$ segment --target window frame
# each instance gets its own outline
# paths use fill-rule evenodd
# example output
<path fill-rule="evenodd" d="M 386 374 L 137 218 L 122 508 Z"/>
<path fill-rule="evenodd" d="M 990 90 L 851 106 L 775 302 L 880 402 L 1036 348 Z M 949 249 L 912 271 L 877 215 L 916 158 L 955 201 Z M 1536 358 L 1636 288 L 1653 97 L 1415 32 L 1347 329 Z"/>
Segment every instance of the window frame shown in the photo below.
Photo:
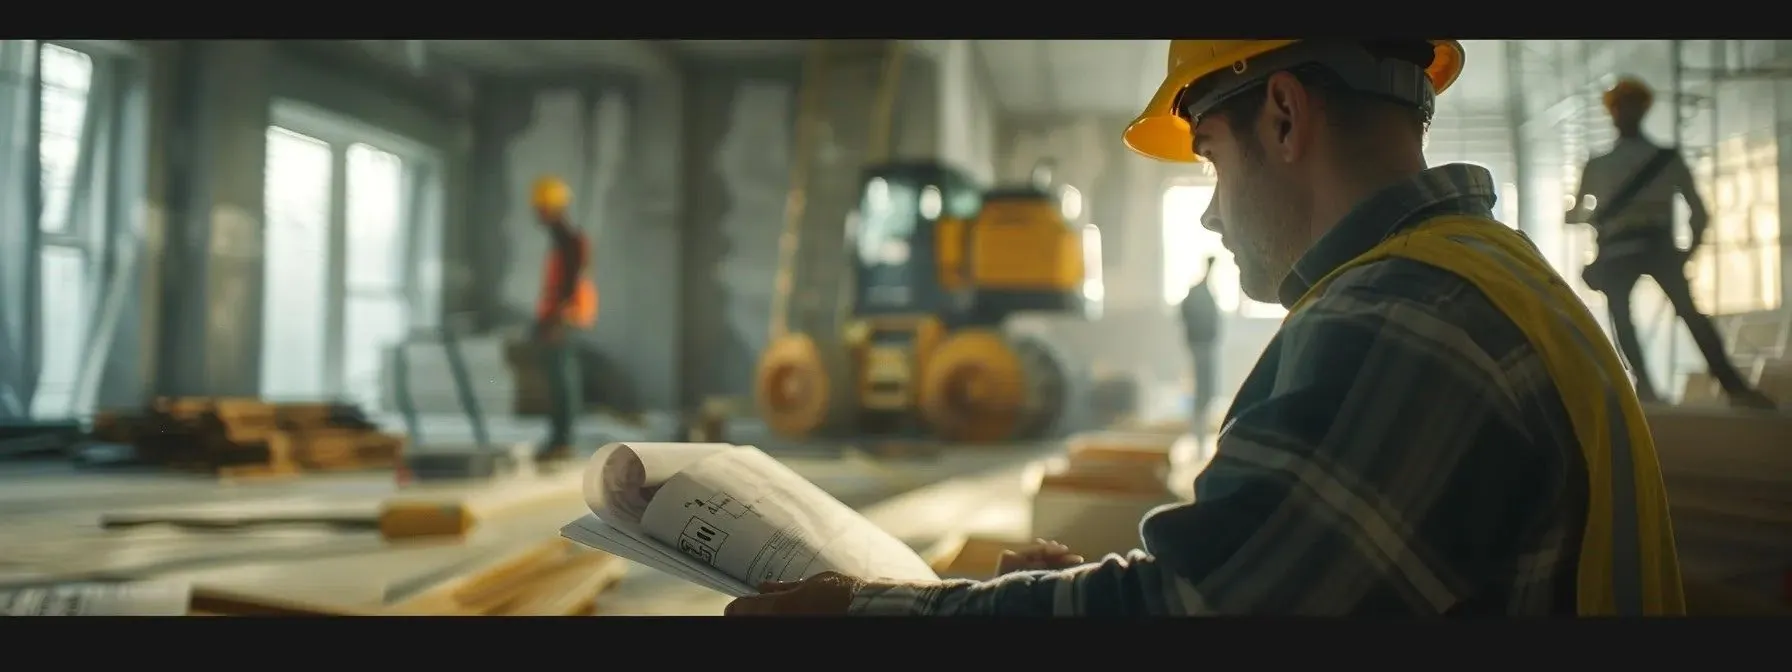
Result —
<path fill-rule="evenodd" d="M 325 390 L 333 396 L 360 392 L 348 389 L 346 377 L 348 306 L 352 299 L 399 296 L 410 309 L 405 317 L 409 329 L 442 323 L 441 302 L 435 294 L 440 278 L 428 278 L 424 275 L 439 273 L 439 264 L 429 266 L 433 250 L 424 249 L 424 245 L 440 243 L 443 231 L 442 178 L 445 163 L 441 153 L 426 144 L 318 106 L 290 98 L 276 97 L 270 104 L 269 127 L 276 127 L 324 142 L 330 149 L 332 170 L 327 281 L 325 340 Z M 350 150 L 358 144 L 396 156 L 401 160 L 398 217 L 405 225 L 399 238 L 401 275 L 396 286 L 376 287 L 352 281 L 347 265 L 347 232 L 350 219 L 347 182 Z"/>
<path fill-rule="evenodd" d="M 130 299 L 109 308 L 106 292 L 116 285 L 110 274 L 130 271 L 122 266 L 133 245 L 131 234 L 141 229 L 136 203 L 144 187 L 142 170 L 128 164 L 142 149 L 140 119 L 143 92 L 141 51 L 127 45 L 109 40 L 35 40 L 30 47 L 32 96 L 29 129 L 27 172 L 39 175 L 38 189 L 26 188 L 31 247 L 29 277 L 29 359 L 35 365 L 26 412 L 33 417 L 80 417 L 92 412 L 112 354 L 118 348 L 116 319 L 110 323 L 111 334 L 100 333 L 109 324 L 103 310 L 128 311 Z M 52 48 L 84 55 L 90 67 L 83 91 L 82 110 L 64 225 L 60 230 L 45 230 L 43 224 L 48 202 L 45 186 L 43 97 L 53 85 L 43 77 L 44 54 Z M 50 387 L 67 397 L 62 405 L 45 407 L 45 372 L 62 365 L 48 360 L 42 340 L 53 321 L 44 297 L 46 260 L 51 251 L 71 252 L 77 257 L 81 279 L 78 289 L 79 333 L 73 365 L 67 372 L 66 390 Z"/>
<path fill-rule="evenodd" d="M 1758 131 L 1727 136 L 1689 161 L 1695 184 L 1709 212 L 1710 221 L 1700 247 L 1687 262 L 1696 304 L 1713 317 L 1756 314 L 1777 311 L 1785 306 L 1783 249 L 1784 227 L 1780 214 L 1779 173 L 1780 140 L 1776 131 Z M 1756 286 L 1739 292 L 1735 285 L 1725 282 L 1726 268 L 1738 262 L 1745 265 Z M 1757 216 L 1771 221 L 1772 234 L 1760 237 Z M 1761 186 L 1771 195 L 1763 201 Z"/>

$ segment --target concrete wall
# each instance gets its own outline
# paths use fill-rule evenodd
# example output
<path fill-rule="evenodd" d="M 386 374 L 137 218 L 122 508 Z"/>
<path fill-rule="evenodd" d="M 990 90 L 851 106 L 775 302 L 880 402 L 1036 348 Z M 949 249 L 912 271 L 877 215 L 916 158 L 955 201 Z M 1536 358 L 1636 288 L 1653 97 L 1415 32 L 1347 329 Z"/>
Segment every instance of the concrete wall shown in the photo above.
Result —
<path fill-rule="evenodd" d="M 684 354 L 684 403 L 694 403 L 705 394 L 748 395 L 757 354 L 766 344 L 772 306 L 773 284 L 779 260 L 778 234 L 783 229 L 790 178 L 801 64 L 798 59 L 765 59 L 757 61 L 703 64 L 692 68 L 686 82 L 687 227 L 689 231 L 682 264 L 689 270 L 683 301 L 687 321 L 680 338 Z"/>
<path fill-rule="evenodd" d="M 559 175 L 573 186 L 572 221 L 591 238 L 595 279 L 601 293 L 599 327 L 582 336 L 601 356 L 601 367 L 589 375 L 599 387 L 600 402 L 625 408 L 670 406 L 676 395 L 677 350 L 663 335 L 679 331 L 682 159 L 679 155 L 682 105 L 677 75 L 669 69 L 649 77 L 626 73 L 576 75 L 543 80 L 513 79 L 483 81 L 476 114 L 471 199 L 473 225 L 468 231 L 471 302 L 487 327 L 520 329 L 528 326 L 541 285 L 541 263 L 548 250 L 548 240 L 528 206 L 531 184 L 542 175 Z"/>
<path fill-rule="evenodd" d="M 764 57 L 754 59 L 692 60 L 685 67 L 686 240 L 683 263 L 690 273 L 684 291 L 683 400 L 688 406 L 708 395 L 750 395 L 754 365 L 769 335 L 774 282 L 779 262 L 778 237 L 785 224 L 803 65 L 801 57 Z M 902 66 L 892 122 L 890 156 L 895 159 L 942 158 L 986 180 L 993 178 L 995 107 L 978 85 L 969 47 L 962 39 L 913 42 Z M 847 49 L 829 61 L 834 74 L 827 82 L 821 138 L 812 181 L 800 256 L 809 264 L 839 267 L 847 262 L 838 244 L 847 211 L 855 201 L 859 166 L 863 161 L 872 100 L 884 70 L 884 50 Z M 832 302 L 834 295 L 812 292 L 811 303 Z"/>
<path fill-rule="evenodd" d="M 626 406 L 668 407 L 675 403 L 679 366 L 677 348 L 662 335 L 679 331 L 682 90 L 671 62 L 643 62 L 623 71 L 486 82 L 476 104 L 467 85 L 451 86 L 338 54 L 259 41 L 163 43 L 154 47 L 148 273 L 144 312 L 157 392 L 165 394 L 253 394 L 257 390 L 260 337 L 262 178 L 270 100 L 293 100 L 422 144 L 441 156 L 444 214 L 442 303 L 446 312 L 472 312 L 488 328 L 525 323 L 534 299 L 545 238 L 527 215 L 529 182 L 542 173 L 566 174 L 577 190 L 578 222 L 592 234 L 605 324 L 630 326 L 592 332 L 590 345 L 609 357 L 595 376 L 608 400 Z"/>
<path fill-rule="evenodd" d="M 557 173 L 575 185 L 575 222 L 591 235 L 602 302 L 600 326 L 586 337 L 604 363 L 592 376 L 606 402 L 622 407 L 671 408 L 714 394 L 747 394 L 754 362 L 768 332 L 771 290 L 789 182 L 800 58 L 789 57 L 719 62 L 677 62 L 646 49 L 600 70 L 472 79 L 420 74 L 323 47 L 237 41 L 156 43 L 151 48 L 151 146 L 142 336 L 154 392 L 165 394 L 253 394 L 258 388 L 264 135 L 273 99 L 295 101 L 423 144 L 442 157 L 445 220 L 442 247 L 444 312 L 474 314 L 482 327 L 501 330 L 525 325 L 535 299 L 546 238 L 528 215 L 527 192 L 536 176 Z M 964 41 L 938 41 L 905 59 L 892 128 L 892 158 L 944 158 L 990 180 L 995 176 L 996 113 Z M 855 186 L 882 58 L 864 49 L 847 56 L 830 82 L 831 111 L 821 153 L 823 176 L 840 183 L 831 201 L 812 197 L 808 227 L 837 239 Z M 844 264 L 837 241 L 811 246 L 826 263 Z"/>
<path fill-rule="evenodd" d="M 143 368 L 155 394 L 256 394 L 261 340 L 262 239 L 265 139 L 273 99 L 292 100 L 429 145 L 445 158 L 444 181 L 447 189 L 458 192 L 466 177 L 463 147 L 468 130 L 466 117 L 453 92 L 438 83 L 403 77 L 311 46 L 244 40 L 164 42 L 146 44 L 150 97 L 148 185 L 141 336 L 148 359 Z M 457 206 L 445 214 L 449 229 L 465 228 Z"/>
<path fill-rule="evenodd" d="M 968 40 L 915 40 L 916 48 L 933 60 L 939 94 L 934 97 L 939 106 L 938 157 L 959 166 L 986 183 L 996 180 L 997 143 L 1000 136 L 1000 117 L 987 73 L 978 62 L 975 50 Z"/>

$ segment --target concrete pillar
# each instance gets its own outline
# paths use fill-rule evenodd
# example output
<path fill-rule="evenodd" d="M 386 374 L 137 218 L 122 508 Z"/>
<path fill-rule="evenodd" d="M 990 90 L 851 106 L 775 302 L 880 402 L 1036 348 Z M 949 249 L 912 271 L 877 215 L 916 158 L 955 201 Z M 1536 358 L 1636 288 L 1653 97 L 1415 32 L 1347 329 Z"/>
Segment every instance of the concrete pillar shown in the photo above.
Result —
<path fill-rule="evenodd" d="M 233 39 L 229 41 L 190 41 L 180 44 L 173 89 L 156 95 L 171 95 L 171 112 L 165 119 L 164 167 L 167 232 L 160 304 L 164 317 L 161 327 L 158 393 L 173 395 L 254 395 L 258 390 L 263 202 L 266 129 L 269 123 L 267 70 L 272 56 L 270 42 Z"/>
<path fill-rule="evenodd" d="M 686 64 L 687 233 L 683 266 L 693 271 L 684 293 L 683 365 L 686 405 L 692 405 L 705 394 L 750 395 L 752 372 L 769 334 L 781 234 L 789 198 L 804 66 L 802 55 L 777 55 L 745 60 L 696 60 Z M 843 239 L 846 214 L 858 205 L 861 171 L 867 161 L 873 113 L 891 45 L 888 41 L 836 41 L 828 44 L 828 75 L 824 80 L 816 146 L 810 160 L 792 300 L 792 328 L 826 340 L 835 336 L 848 258 Z M 976 89 L 968 43 L 958 39 L 908 42 L 892 113 L 889 160 L 943 160 L 989 183 L 993 177 L 994 109 Z"/>

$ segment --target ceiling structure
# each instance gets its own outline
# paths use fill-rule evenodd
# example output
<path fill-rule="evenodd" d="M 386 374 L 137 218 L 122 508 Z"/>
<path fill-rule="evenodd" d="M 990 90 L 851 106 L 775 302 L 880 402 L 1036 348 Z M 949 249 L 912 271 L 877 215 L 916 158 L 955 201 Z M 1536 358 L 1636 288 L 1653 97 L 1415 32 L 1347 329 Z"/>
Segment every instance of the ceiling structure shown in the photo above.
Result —
<path fill-rule="evenodd" d="M 1019 114 L 1135 114 L 1154 92 L 1163 74 L 1168 40 L 973 40 L 974 54 L 1002 111 Z M 606 67 L 652 70 L 682 58 L 727 59 L 801 55 L 808 44 L 802 40 L 384 40 L 358 41 L 363 49 L 420 67 L 439 61 L 481 72 L 510 75 Z M 1469 66 L 1447 96 L 1440 97 L 1440 114 L 1501 112 L 1505 103 L 1504 62 L 1505 42 L 1497 40 L 1465 40 Z"/>
<path fill-rule="evenodd" d="M 975 45 L 999 102 L 1007 112 L 1026 114 L 1136 114 L 1154 93 L 1164 74 L 1168 40 L 975 40 Z M 1493 40 L 1464 41 L 1469 66 L 1447 96 L 1440 98 L 1440 111 L 1498 109 L 1505 101 L 1503 41 Z"/>
<path fill-rule="evenodd" d="M 407 41 L 361 41 L 365 50 L 393 53 L 409 50 L 408 59 L 428 61 L 437 60 L 479 72 L 503 75 L 523 75 L 597 68 L 641 69 L 657 67 L 680 57 L 723 59 L 800 55 L 806 46 L 804 40 L 429 40 Z"/>

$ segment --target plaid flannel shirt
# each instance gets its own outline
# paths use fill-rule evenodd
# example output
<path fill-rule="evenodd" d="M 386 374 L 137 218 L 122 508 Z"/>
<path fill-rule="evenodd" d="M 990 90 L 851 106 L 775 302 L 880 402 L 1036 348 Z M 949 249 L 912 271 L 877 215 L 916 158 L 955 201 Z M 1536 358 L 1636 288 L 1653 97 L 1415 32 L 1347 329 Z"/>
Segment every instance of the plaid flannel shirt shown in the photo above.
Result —
<path fill-rule="evenodd" d="M 864 615 L 1004 615 L 1379 614 L 1574 614 L 1576 565 L 1587 503 L 1585 466 L 1559 395 L 1523 332 L 1465 279 L 1435 267 L 1395 257 L 1346 271 L 1280 328 L 1235 398 L 1213 460 L 1195 482 L 1196 501 L 1157 509 L 1140 524 L 1145 549 L 1065 570 L 1021 572 L 990 580 L 865 586 L 848 612 Z M 1430 169 L 1368 198 L 1302 257 L 1281 287 L 1282 304 L 1291 305 L 1324 275 L 1407 227 L 1445 213 L 1490 217 L 1496 194 L 1490 173 L 1473 165 L 1453 164 Z"/>

